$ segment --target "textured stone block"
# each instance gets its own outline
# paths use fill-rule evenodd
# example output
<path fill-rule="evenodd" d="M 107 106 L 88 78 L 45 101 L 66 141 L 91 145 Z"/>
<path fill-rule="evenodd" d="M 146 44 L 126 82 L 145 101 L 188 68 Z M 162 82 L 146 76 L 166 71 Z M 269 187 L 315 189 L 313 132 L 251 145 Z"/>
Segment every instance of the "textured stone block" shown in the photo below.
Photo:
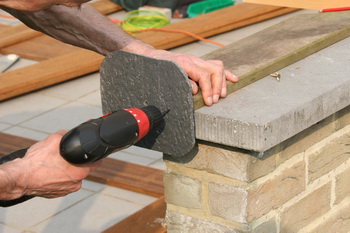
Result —
<path fill-rule="evenodd" d="M 336 184 L 335 188 L 336 200 L 336 204 L 338 204 L 347 197 L 350 197 L 350 168 L 349 168 L 343 172 L 336 177 Z M 349 211 L 350 213 L 350 210 Z"/>
<path fill-rule="evenodd" d="M 167 211 L 166 219 L 168 228 L 167 229 L 169 233 L 239 233 L 239 232 L 232 228 L 218 224 L 214 222 L 196 218 L 171 211 Z"/>
<path fill-rule="evenodd" d="M 198 142 L 198 152 L 193 160 L 183 165 L 198 170 L 203 170 L 213 174 L 217 174 L 244 182 L 250 182 L 271 172 L 276 168 L 276 150 L 270 150 L 264 153 L 265 155 L 262 159 L 257 158 L 255 153 L 248 151 L 212 143 Z"/>
<path fill-rule="evenodd" d="M 191 208 L 199 209 L 202 205 L 201 190 L 201 181 L 185 176 L 174 174 L 165 174 L 164 178 L 165 190 L 165 198 L 166 202 L 184 207 Z"/>
<path fill-rule="evenodd" d="M 221 217 L 225 219 L 234 221 L 242 223 L 246 223 L 246 209 L 248 198 L 248 194 L 246 190 L 242 188 L 223 185 L 218 184 L 214 183 L 209 183 L 209 205 L 210 211 L 212 215 Z"/>
<path fill-rule="evenodd" d="M 304 190 L 305 190 L 305 164 L 303 160 L 293 166 L 284 170 L 283 172 L 275 177 L 271 175 L 271 179 L 250 189 L 249 190 L 248 212 L 247 219 L 249 222 L 264 215 L 268 213 L 272 210 L 277 208 Z"/>
<path fill-rule="evenodd" d="M 312 222 L 312 221 L 321 216 L 330 210 L 330 194 L 331 184 L 329 183 L 316 190 L 293 205 L 283 211 L 281 215 L 281 221 L 280 232 L 287 233 L 295 233 Z"/>
<path fill-rule="evenodd" d="M 271 77 L 266 77 L 247 86 L 231 94 L 214 106 L 201 108 L 195 111 L 196 129 L 196 138 L 217 143 L 250 150 L 263 152 L 282 142 L 331 115 L 344 108 L 350 104 L 350 76 L 345 74 L 350 73 L 350 67 L 347 59 L 350 48 L 350 37 L 335 44 L 302 60 L 280 70 L 281 78 L 280 83 Z"/>
<path fill-rule="evenodd" d="M 328 173 L 346 161 L 350 158 L 350 143 L 349 145 L 350 139 L 350 132 L 343 134 L 339 132 L 337 137 L 332 140 L 328 142 L 319 149 L 313 152 L 309 156 L 309 176 L 310 182 Z"/>

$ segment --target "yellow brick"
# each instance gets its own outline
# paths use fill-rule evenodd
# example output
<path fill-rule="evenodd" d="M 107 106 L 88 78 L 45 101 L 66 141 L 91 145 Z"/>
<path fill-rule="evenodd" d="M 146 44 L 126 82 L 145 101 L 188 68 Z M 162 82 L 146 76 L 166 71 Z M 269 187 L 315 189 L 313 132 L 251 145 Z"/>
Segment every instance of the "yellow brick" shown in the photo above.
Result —
<path fill-rule="evenodd" d="M 334 135 L 333 139 L 329 140 L 325 140 L 323 146 L 321 141 L 319 148 L 314 151 L 310 150 L 309 161 L 309 176 L 310 182 L 328 173 L 342 164 L 350 158 L 350 132 L 337 131 L 339 133 Z"/>
<path fill-rule="evenodd" d="M 271 150 L 266 152 L 263 158 L 259 159 L 252 153 L 235 148 L 219 145 L 212 143 L 199 143 L 198 146 L 199 151 L 193 160 L 188 163 L 184 164 L 184 166 L 202 171 L 206 171 L 210 173 L 220 175 L 241 181 L 250 182 L 271 172 L 276 168 L 275 157 L 275 152 Z"/>
<path fill-rule="evenodd" d="M 165 173 L 164 177 L 165 189 L 165 194 L 166 202 L 169 203 L 189 208 L 200 209 L 201 207 L 201 181 L 185 176 L 176 174 Z"/>
<path fill-rule="evenodd" d="M 215 144 L 207 144 L 209 145 L 202 144 L 198 144 L 198 148 L 199 150 L 195 158 L 184 166 L 195 169 L 199 170 L 203 170 L 213 174 L 217 174 L 242 181 L 248 181 L 248 166 L 250 162 L 253 158 L 249 155 L 235 150 L 234 148 L 222 146 Z"/>
<path fill-rule="evenodd" d="M 308 225 L 313 221 L 321 216 L 330 210 L 330 197 L 331 185 L 332 184 L 328 183 L 310 194 L 283 211 L 281 215 L 281 221 L 280 232 L 287 233 L 293 233 L 298 232 L 302 228 Z"/>
<path fill-rule="evenodd" d="M 283 170 L 279 175 L 275 176 L 271 176 L 271 179 L 263 183 L 253 187 L 249 190 L 248 213 L 247 220 L 251 221 L 260 217 L 279 207 L 287 201 L 291 199 L 305 189 L 305 163 L 306 162 L 302 161 L 290 167 Z"/>
<path fill-rule="evenodd" d="M 338 210 L 333 212 L 331 216 L 324 219 L 321 224 L 320 224 L 315 228 L 311 231 L 308 231 L 308 233 L 318 233 L 322 232 L 331 233 L 349 233 L 350 229 L 350 202 L 348 202 L 348 204 L 342 206 L 342 208 Z"/>
<path fill-rule="evenodd" d="M 350 186 L 349 182 L 350 178 L 350 168 L 349 168 L 340 174 L 336 177 L 336 187 L 335 185 L 336 202 L 334 203 L 338 204 L 345 199 L 345 198 L 350 197 Z M 350 210 L 349 211 L 350 213 Z"/>

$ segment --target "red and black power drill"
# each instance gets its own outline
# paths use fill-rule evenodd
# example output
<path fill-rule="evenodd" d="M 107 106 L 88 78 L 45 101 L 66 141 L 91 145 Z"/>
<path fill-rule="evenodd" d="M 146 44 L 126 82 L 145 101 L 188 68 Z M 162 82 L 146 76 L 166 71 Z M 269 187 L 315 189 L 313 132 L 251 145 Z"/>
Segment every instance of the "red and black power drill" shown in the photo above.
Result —
<path fill-rule="evenodd" d="M 60 153 L 64 159 L 73 164 L 84 164 L 96 161 L 104 158 L 112 153 L 126 148 L 135 144 L 151 131 L 156 129 L 164 120 L 165 116 L 169 110 L 163 113 L 156 106 L 148 106 L 140 108 L 133 108 L 115 111 L 96 119 L 89 120 L 72 129 L 64 135 L 60 143 Z M 0 164 L 10 161 L 14 159 L 24 157 L 27 150 L 26 148 L 5 156 L 0 157 Z M 18 199 L 0 201 L 0 206 L 5 207 L 17 204 L 32 198 L 32 196 L 25 196 Z"/>

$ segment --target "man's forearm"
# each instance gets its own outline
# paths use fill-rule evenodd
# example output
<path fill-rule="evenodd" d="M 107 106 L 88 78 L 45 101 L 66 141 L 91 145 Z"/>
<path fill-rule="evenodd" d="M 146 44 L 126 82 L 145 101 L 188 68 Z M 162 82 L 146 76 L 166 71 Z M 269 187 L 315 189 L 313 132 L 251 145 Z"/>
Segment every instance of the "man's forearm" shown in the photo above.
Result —
<path fill-rule="evenodd" d="M 19 176 L 22 172 L 17 172 L 19 168 L 16 168 L 15 161 L 12 162 L 10 162 L 7 164 L 1 165 L 0 170 L 0 200 L 10 200 L 15 199 L 21 197 L 24 193 L 24 188 L 17 184 L 23 179 Z"/>
<path fill-rule="evenodd" d="M 101 14 L 89 4 L 87 3 L 82 5 L 79 7 L 68 7 L 60 5 L 51 6 L 51 8 L 36 12 L 25 12 L 7 8 L 3 9 L 16 17 L 28 26 L 34 29 L 42 32 L 64 42 L 95 51 L 104 55 L 119 49 L 123 49 L 134 52 L 145 54 L 148 49 L 152 49 L 152 47 L 141 42 L 126 33 L 116 25 Z"/>

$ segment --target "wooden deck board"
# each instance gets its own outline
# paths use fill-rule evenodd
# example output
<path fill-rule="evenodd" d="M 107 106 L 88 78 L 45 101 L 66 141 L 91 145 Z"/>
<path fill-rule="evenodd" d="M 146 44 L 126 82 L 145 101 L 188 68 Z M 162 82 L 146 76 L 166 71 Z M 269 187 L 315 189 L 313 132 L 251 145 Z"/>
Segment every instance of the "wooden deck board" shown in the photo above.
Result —
<path fill-rule="evenodd" d="M 244 0 L 244 2 L 248 2 L 253 3 L 271 5 L 279 6 L 292 7 L 299 8 L 316 10 L 320 10 L 329 8 L 348 7 L 350 6 L 350 4 L 348 0 L 330 0 L 332 1 L 326 0 L 295 0 L 291 1 L 281 0 Z"/>
<path fill-rule="evenodd" d="M 0 156 L 8 154 L 13 152 L 14 151 L 24 148 L 29 147 L 35 143 L 37 142 L 34 140 L 29 139 L 15 136 L 9 134 L 1 133 L 0 131 Z"/>
<path fill-rule="evenodd" d="M 151 196 L 157 197 L 161 197 L 164 193 L 163 178 L 163 171 L 156 169 L 136 164 L 130 163 L 125 162 L 114 159 L 109 158 L 105 158 L 103 161 L 102 166 L 93 171 L 87 178 L 89 180 L 121 188 Z"/>
<path fill-rule="evenodd" d="M 0 74 L 0 101 L 36 90 L 84 75 L 94 72 L 100 68 L 100 64 L 103 60 L 104 56 L 98 54 L 94 52 L 85 50 L 78 50 L 80 51 L 73 52 L 56 57 L 28 66 L 10 71 Z"/>

